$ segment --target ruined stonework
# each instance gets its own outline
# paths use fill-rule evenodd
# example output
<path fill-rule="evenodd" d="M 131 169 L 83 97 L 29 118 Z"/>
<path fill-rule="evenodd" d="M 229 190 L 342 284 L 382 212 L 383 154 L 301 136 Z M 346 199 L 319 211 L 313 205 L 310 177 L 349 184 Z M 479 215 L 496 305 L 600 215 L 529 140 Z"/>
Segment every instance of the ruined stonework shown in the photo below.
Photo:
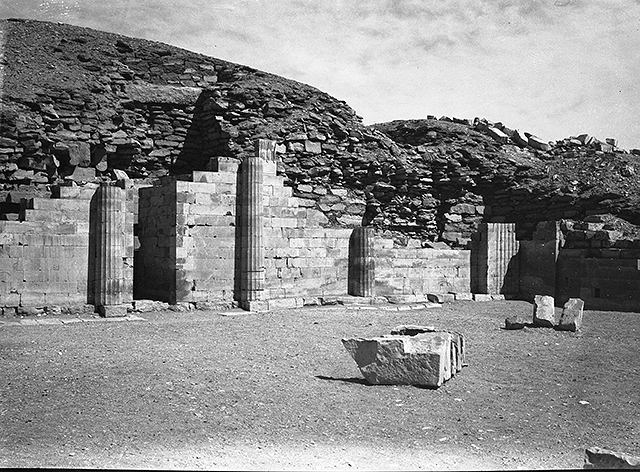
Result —
<path fill-rule="evenodd" d="M 342 340 L 343 345 L 356 362 L 362 374 L 369 384 L 379 384 L 416 385 L 437 388 L 463 368 L 465 356 L 464 338 L 461 334 L 429 329 L 415 329 L 409 334 L 399 330 L 399 334 L 394 334 L 370 338 L 347 338 Z"/>
<path fill-rule="evenodd" d="M 22 199 L 19 221 L 0 221 L 0 306 L 14 309 L 19 306 L 30 307 L 56 306 L 69 307 L 95 303 L 95 287 L 97 272 L 102 273 L 96 266 L 97 243 L 95 231 L 91 231 L 92 222 L 90 208 L 96 201 L 96 185 L 83 188 L 71 186 L 62 186 L 56 189 L 57 198 L 42 198 Z M 133 217 L 131 193 L 127 191 L 126 212 L 121 212 L 122 223 L 117 230 L 121 239 L 116 266 L 110 268 L 118 272 L 119 284 L 117 295 L 123 304 L 132 300 L 134 243 L 133 236 Z"/>

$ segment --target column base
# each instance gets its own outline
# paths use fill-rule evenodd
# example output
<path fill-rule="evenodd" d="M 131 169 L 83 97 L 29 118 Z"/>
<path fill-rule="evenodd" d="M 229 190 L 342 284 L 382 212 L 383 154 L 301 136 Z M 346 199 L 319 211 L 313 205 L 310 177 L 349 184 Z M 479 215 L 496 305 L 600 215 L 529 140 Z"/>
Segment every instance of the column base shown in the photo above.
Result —
<path fill-rule="evenodd" d="M 105 305 L 97 306 L 97 310 L 96 310 L 101 317 L 109 318 L 114 317 L 123 317 L 127 315 L 127 309 L 129 305 L 124 304 L 122 305 Z"/>
<path fill-rule="evenodd" d="M 269 301 L 265 300 L 254 300 L 250 301 L 246 301 L 240 302 L 240 307 L 244 310 L 256 312 L 264 312 L 269 311 L 270 307 L 269 306 Z"/>

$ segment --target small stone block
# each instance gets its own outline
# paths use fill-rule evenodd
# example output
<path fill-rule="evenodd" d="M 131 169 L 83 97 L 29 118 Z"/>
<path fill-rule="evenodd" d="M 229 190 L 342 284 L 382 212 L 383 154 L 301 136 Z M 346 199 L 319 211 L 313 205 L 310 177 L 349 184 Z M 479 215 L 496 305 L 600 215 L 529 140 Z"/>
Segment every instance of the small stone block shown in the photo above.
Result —
<path fill-rule="evenodd" d="M 462 292 L 456 292 L 458 293 L 454 293 L 455 300 L 460 300 L 469 301 L 473 300 L 473 295 L 472 293 Z"/>
<path fill-rule="evenodd" d="M 127 322 L 128 321 L 147 321 L 143 318 L 135 315 L 130 314 L 126 317 Z"/>
<path fill-rule="evenodd" d="M 554 301 L 553 297 L 546 295 L 536 295 L 534 298 L 533 321 L 534 326 L 541 327 L 554 327 L 556 323 Z"/>
<path fill-rule="evenodd" d="M 505 318 L 505 329 L 510 330 L 517 330 L 525 328 L 526 322 L 516 315 L 513 316 Z"/>
<path fill-rule="evenodd" d="M 481 302 L 492 301 L 492 295 L 488 294 L 473 294 L 473 299 L 474 301 Z"/>
<path fill-rule="evenodd" d="M 270 309 L 269 305 L 269 301 L 263 300 L 254 300 L 250 301 L 246 301 L 242 303 L 242 309 L 253 312 L 266 312 Z"/>
<path fill-rule="evenodd" d="M 455 298 L 454 294 L 448 293 L 440 293 L 432 294 L 434 293 L 430 293 L 428 294 L 427 295 L 427 300 L 431 302 L 444 303 L 448 302 L 452 302 L 456 299 Z"/>
<path fill-rule="evenodd" d="M 61 325 L 62 323 L 60 319 L 54 318 L 52 318 L 48 319 L 44 318 L 42 319 L 38 319 L 37 321 L 39 325 Z"/>
<path fill-rule="evenodd" d="M 38 325 L 38 322 L 36 320 L 32 319 L 22 319 L 21 321 L 20 319 L 20 324 L 24 326 L 33 326 Z"/>
<path fill-rule="evenodd" d="M 105 318 L 120 317 L 124 317 L 127 315 L 127 311 L 128 305 L 104 305 L 98 307 L 98 312 L 100 316 Z"/>
<path fill-rule="evenodd" d="M 562 314 L 558 323 L 555 329 L 566 331 L 577 331 L 581 328 L 583 317 L 584 301 L 578 298 L 570 298 L 565 304 L 563 308 Z"/>

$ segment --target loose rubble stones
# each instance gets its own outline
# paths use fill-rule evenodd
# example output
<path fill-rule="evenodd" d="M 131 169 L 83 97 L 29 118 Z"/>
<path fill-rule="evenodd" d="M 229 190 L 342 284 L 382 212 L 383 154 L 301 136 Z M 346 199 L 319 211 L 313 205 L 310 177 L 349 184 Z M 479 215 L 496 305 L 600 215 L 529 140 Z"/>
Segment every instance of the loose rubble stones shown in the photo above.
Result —
<path fill-rule="evenodd" d="M 463 335 L 454 332 L 436 331 L 431 327 L 403 326 L 394 329 L 392 333 L 418 333 L 413 335 L 409 334 L 393 334 L 370 338 L 350 338 L 342 340 L 343 345 L 354 359 L 367 382 L 373 384 L 415 385 L 437 388 L 463 368 L 465 361 L 465 345 Z"/>

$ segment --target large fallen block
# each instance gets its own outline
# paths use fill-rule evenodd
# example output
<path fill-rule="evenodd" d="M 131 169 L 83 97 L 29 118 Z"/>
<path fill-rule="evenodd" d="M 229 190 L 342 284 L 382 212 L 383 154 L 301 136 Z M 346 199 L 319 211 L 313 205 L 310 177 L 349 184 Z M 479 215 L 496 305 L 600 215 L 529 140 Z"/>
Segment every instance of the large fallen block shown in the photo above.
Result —
<path fill-rule="evenodd" d="M 553 297 L 545 295 L 535 295 L 534 299 L 533 320 L 534 326 L 541 327 L 547 327 L 552 328 L 556 325 L 555 302 Z"/>
<path fill-rule="evenodd" d="M 342 339 L 342 343 L 356 362 L 367 382 L 371 384 L 416 385 L 437 388 L 449 379 L 465 365 L 465 347 L 464 336 L 454 332 L 436 331 L 431 327 L 408 326 L 395 328 L 391 333 L 399 333 L 370 338 L 352 338 Z"/>
<path fill-rule="evenodd" d="M 575 332 L 581 329 L 583 318 L 584 301 L 578 298 L 570 298 L 565 304 L 563 308 L 562 314 L 558 323 L 555 329 L 566 331 L 571 331 Z"/>

